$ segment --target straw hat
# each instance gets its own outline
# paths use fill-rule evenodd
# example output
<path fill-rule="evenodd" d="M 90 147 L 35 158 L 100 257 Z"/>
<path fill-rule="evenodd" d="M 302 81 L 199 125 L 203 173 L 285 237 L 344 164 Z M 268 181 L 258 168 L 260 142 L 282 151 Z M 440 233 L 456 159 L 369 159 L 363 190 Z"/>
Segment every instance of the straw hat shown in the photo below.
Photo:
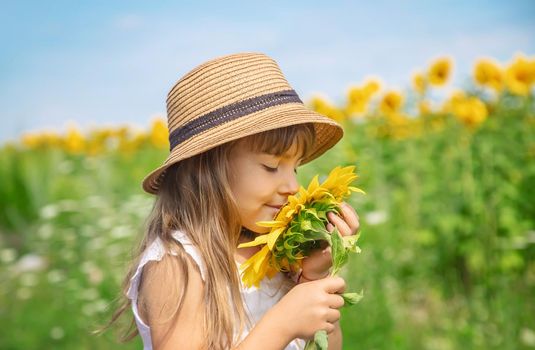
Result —
<path fill-rule="evenodd" d="M 307 158 L 303 160 L 302 164 L 314 159 L 336 144 L 344 134 L 340 125 L 331 119 L 307 109 L 286 80 L 276 62 L 264 54 L 254 53 L 240 53 L 213 59 L 195 68 L 179 80 L 170 91 L 167 98 L 167 112 L 170 147 L 170 153 L 164 164 L 153 171 L 143 180 L 143 190 L 153 194 L 158 192 L 159 182 L 166 169 L 173 164 L 227 142 L 268 130 L 304 123 L 313 123 L 316 134 L 316 143 Z"/>

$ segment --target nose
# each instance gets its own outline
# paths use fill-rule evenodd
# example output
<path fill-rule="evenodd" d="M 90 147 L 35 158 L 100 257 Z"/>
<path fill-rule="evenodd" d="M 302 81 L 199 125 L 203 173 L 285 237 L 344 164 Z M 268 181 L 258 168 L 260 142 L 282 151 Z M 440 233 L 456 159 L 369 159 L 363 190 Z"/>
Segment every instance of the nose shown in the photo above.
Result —
<path fill-rule="evenodd" d="M 293 169 L 291 171 L 286 174 L 285 175 L 281 184 L 280 188 L 280 192 L 285 195 L 293 195 L 298 192 L 299 188 L 299 184 L 297 180 L 297 177 Z"/>

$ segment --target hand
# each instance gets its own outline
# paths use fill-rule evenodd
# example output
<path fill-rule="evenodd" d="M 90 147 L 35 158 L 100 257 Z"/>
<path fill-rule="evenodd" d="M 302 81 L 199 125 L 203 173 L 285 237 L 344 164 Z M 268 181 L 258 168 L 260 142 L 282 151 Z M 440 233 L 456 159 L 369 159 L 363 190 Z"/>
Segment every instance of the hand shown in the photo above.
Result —
<path fill-rule="evenodd" d="M 331 249 L 329 245 L 325 247 L 315 250 L 307 257 L 303 259 L 302 266 L 302 270 L 297 282 L 300 283 L 306 282 L 323 278 L 327 276 L 332 265 Z M 342 236 L 348 236 L 356 234 L 360 228 L 359 218 L 355 210 L 350 205 L 344 202 L 340 206 L 341 212 L 340 216 L 333 212 L 329 212 L 327 215 L 329 222 L 326 227 L 331 234 L 335 228 L 335 226 Z"/>
<path fill-rule="evenodd" d="M 311 339 L 318 330 L 324 330 L 328 333 L 333 332 L 340 317 L 340 312 L 338 309 L 344 305 L 344 299 L 337 293 L 343 293 L 345 289 L 345 281 L 340 277 L 330 277 L 304 284 L 297 285 L 288 292 L 269 312 L 272 316 L 276 314 L 276 318 L 283 326 L 289 339 L 301 338 L 302 339 Z"/>
<path fill-rule="evenodd" d="M 329 232 L 333 232 L 335 226 L 342 236 L 348 236 L 355 235 L 358 231 L 360 227 L 359 217 L 354 208 L 345 202 L 342 202 L 340 206 L 341 210 L 341 217 L 334 212 L 329 212 L 327 216 L 330 222 L 326 227 Z"/>

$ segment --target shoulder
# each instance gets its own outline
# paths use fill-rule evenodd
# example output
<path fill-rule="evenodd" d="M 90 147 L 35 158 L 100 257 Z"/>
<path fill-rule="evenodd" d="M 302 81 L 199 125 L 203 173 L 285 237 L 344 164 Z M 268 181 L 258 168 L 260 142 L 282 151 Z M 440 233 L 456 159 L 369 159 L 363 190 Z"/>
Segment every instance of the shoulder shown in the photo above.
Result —
<path fill-rule="evenodd" d="M 203 290 L 203 281 L 197 264 L 184 250 L 177 246 L 173 248 L 173 254 L 164 254 L 160 260 L 154 260 L 147 262 L 143 268 L 140 281 L 138 302 L 144 311 L 149 311 L 151 307 L 165 302 L 169 303 L 176 300 L 177 302 L 187 297 L 187 292 L 193 287 L 197 290 Z"/>
<path fill-rule="evenodd" d="M 167 343 L 177 345 L 176 341 L 188 333 L 196 332 L 195 328 L 202 328 L 204 289 L 203 281 L 198 266 L 182 249 L 178 249 L 176 255 L 166 254 L 158 261 L 151 261 L 144 266 L 139 291 L 138 306 L 143 318 L 150 327 L 154 344 L 161 344 L 163 349 Z"/>

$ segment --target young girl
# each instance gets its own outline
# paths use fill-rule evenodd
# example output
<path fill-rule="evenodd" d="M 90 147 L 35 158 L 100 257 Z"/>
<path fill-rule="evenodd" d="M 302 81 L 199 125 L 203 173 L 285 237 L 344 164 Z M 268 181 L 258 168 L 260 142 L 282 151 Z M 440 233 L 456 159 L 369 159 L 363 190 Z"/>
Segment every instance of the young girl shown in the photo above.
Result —
<path fill-rule="evenodd" d="M 114 322 L 127 308 L 132 307 L 137 328 L 127 339 L 139 333 L 146 349 L 302 349 L 306 340 L 311 339 L 317 330 L 326 330 L 329 335 L 329 349 L 341 349 L 342 337 L 339 320 L 345 281 L 341 278 L 326 277 L 330 266 L 330 248 L 318 250 L 303 260 L 302 271 L 296 276 L 280 273 L 271 279 L 265 278 L 258 287 L 247 288 L 240 283 L 239 266 L 257 251 L 258 247 L 237 249 L 237 245 L 268 231 L 255 223 L 272 219 L 289 196 L 297 192 L 296 167 L 321 155 L 342 138 L 342 129 L 336 122 L 306 109 L 273 60 L 262 54 L 247 53 L 221 57 L 205 63 L 188 73 L 173 86 L 167 99 L 170 153 L 164 164 L 147 176 L 143 182 L 144 190 L 157 196 L 138 255 L 124 282 L 125 302 L 112 318 Z M 353 208 L 344 203 L 341 217 L 330 212 L 328 230 L 332 231 L 335 225 L 343 235 L 355 235 L 359 226 L 358 217 Z"/>

